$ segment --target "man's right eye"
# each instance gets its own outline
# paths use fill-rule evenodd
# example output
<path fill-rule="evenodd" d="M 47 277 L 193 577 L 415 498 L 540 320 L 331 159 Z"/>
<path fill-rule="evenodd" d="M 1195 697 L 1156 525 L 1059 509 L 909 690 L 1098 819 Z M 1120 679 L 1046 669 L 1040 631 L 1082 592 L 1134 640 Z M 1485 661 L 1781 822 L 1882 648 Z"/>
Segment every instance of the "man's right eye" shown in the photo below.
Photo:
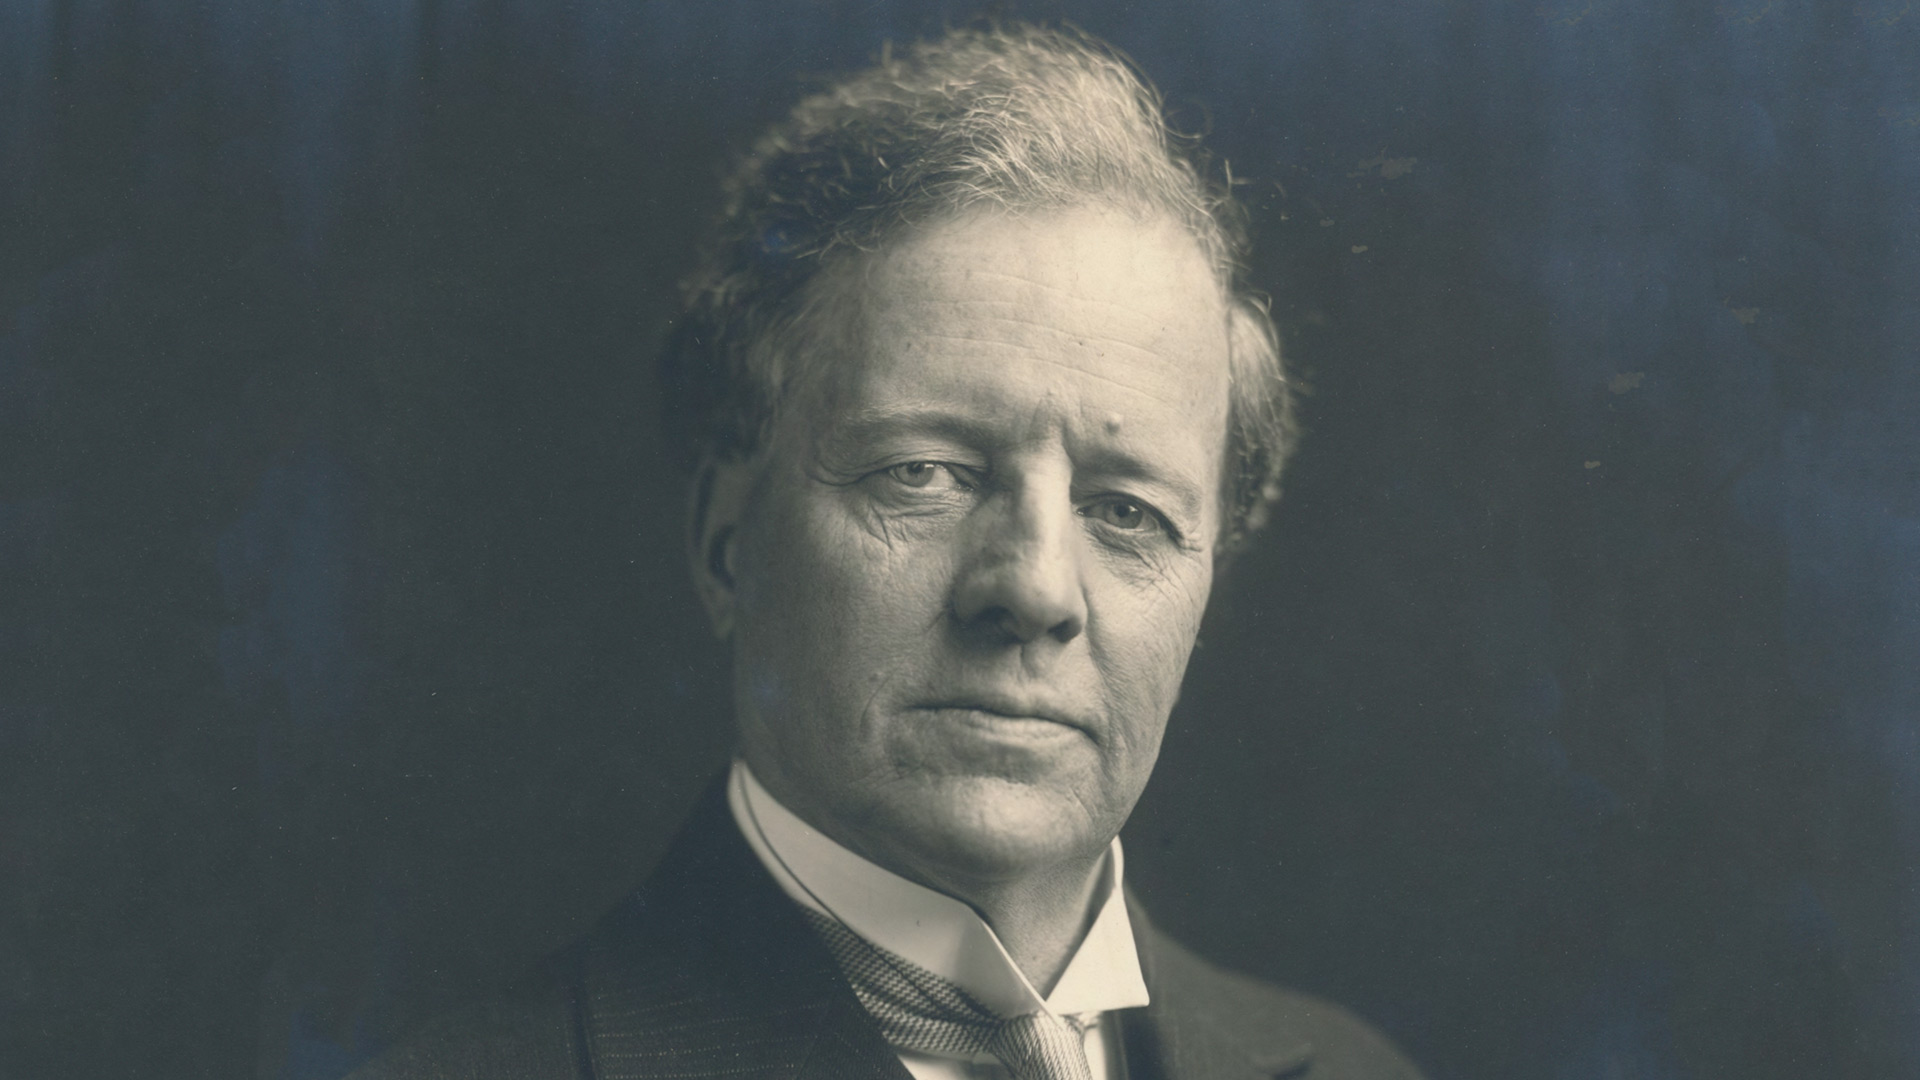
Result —
<path fill-rule="evenodd" d="M 943 486 L 964 487 L 964 482 L 953 467 L 941 463 L 928 461 L 914 461 L 891 466 L 883 471 L 889 478 L 905 487 L 921 489 Z"/>

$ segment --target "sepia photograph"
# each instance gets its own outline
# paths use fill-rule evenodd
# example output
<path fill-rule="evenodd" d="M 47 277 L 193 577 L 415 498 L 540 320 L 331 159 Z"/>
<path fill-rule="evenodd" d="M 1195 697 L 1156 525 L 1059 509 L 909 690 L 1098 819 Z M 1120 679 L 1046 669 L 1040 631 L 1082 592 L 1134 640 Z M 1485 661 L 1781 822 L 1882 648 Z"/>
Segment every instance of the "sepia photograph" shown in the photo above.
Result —
<path fill-rule="evenodd" d="M 0 0 L 0 1080 L 251 1077 L 260 1080 L 1900 1080 L 1920 1075 L 1920 4 L 1775 0 L 975 0 Z"/>

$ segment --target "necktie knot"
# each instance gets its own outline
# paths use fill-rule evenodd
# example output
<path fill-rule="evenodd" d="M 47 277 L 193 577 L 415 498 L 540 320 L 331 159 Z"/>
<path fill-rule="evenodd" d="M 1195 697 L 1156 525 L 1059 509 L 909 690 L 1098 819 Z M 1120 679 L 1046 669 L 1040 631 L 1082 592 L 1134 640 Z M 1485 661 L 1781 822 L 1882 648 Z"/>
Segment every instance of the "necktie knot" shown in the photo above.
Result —
<path fill-rule="evenodd" d="M 802 909 L 809 923 L 825 945 L 891 1046 L 952 1057 L 969 1057 L 984 1051 L 998 1059 L 1017 1080 L 1092 1080 L 1083 1044 L 1083 1029 L 1076 1021 L 1041 1011 L 1004 1019 L 985 1007 L 952 981 L 860 937 L 838 921 L 810 909 Z"/>
<path fill-rule="evenodd" d="M 1002 1021 L 996 1027 L 986 1047 L 1020 1080 L 1091 1080 L 1080 1027 L 1069 1020 L 1044 1012 L 1034 1012 Z"/>

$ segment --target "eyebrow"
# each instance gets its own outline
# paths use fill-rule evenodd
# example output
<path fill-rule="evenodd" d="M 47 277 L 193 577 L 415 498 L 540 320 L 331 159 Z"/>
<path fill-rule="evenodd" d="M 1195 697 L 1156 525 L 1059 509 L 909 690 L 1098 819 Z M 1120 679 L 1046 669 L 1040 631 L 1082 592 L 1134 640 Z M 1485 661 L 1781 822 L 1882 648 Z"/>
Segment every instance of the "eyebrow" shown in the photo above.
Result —
<path fill-rule="evenodd" d="M 1007 440 L 989 422 L 943 407 L 877 405 L 855 410 L 831 424 L 826 437 L 830 444 L 856 444 L 902 433 L 932 434 L 991 451 L 1005 447 Z M 1176 503 L 1165 508 L 1196 524 L 1201 514 L 1204 488 L 1184 475 L 1160 468 L 1122 447 L 1105 442 L 1079 446 L 1073 455 L 1078 471 L 1144 482 L 1164 490 Z"/>
<path fill-rule="evenodd" d="M 946 408 L 907 406 L 869 406 L 852 412 L 828 424 L 828 438 L 834 442 L 857 442 L 905 432 L 936 434 L 979 445 L 988 445 L 1003 442 L 986 422 Z"/>

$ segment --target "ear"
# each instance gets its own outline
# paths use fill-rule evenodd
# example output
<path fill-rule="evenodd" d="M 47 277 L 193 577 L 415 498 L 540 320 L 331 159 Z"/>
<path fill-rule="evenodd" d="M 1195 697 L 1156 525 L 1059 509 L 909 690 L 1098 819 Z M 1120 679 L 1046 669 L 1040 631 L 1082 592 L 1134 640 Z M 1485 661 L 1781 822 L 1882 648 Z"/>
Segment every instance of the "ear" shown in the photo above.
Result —
<path fill-rule="evenodd" d="M 687 550 L 691 574 L 715 636 L 725 640 L 733 630 L 736 600 L 735 553 L 738 527 L 747 504 L 754 473 L 748 462 L 710 457 L 702 462 L 691 488 L 688 517 Z"/>

